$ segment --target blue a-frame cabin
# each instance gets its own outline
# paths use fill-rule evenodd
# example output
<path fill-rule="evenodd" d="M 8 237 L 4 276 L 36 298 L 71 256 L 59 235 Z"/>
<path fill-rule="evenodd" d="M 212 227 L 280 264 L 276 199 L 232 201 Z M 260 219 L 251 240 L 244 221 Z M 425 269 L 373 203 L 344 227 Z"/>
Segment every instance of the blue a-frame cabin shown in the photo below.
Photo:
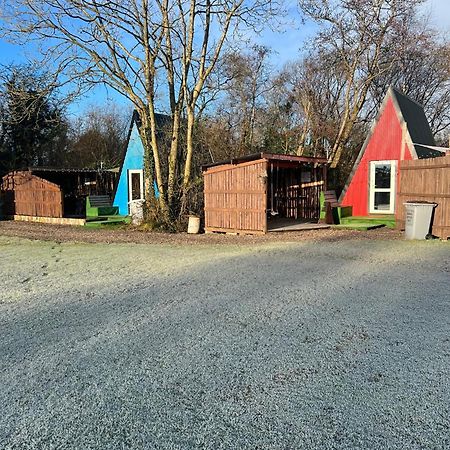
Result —
<path fill-rule="evenodd" d="M 120 169 L 119 179 L 114 196 L 113 205 L 119 207 L 119 215 L 129 215 L 129 205 L 131 201 L 136 200 L 144 199 L 144 148 L 140 134 L 141 123 L 138 112 L 134 110 L 128 135 L 126 148 Z M 156 114 L 156 118 L 158 126 L 158 131 L 161 137 L 164 133 L 164 127 L 170 123 L 170 117 L 162 114 Z"/>

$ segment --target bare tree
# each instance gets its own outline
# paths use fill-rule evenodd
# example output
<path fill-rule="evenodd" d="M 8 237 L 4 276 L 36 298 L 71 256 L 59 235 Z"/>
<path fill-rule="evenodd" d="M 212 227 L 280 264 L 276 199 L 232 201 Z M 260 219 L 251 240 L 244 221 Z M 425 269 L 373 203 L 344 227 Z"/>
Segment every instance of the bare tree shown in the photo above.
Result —
<path fill-rule="evenodd" d="M 328 156 L 333 142 L 338 132 L 342 112 L 340 107 L 342 95 L 346 82 L 340 67 L 335 65 L 335 57 L 331 54 L 326 54 L 316 50 L 297 63 L 291 64 L 284 69 L 284 75 L 287 81 L 286 87 L 291 93 L 291 101 L 296 104 L 301 112 L 302 118 L 297 150 L 297 155 L 308 154 Z"/>
<path fill-rule="evenodd" d="M 77 119 L 70 124 L 69 131 L 69 137 L 66 152 L 61 152 L 61 165 L 72 167 L 113 168 L 119 166 L 124 151 L 126 138 L 129 127 L 129 123 L 130 111 L 120 109 L 117 104 L 112 103 L 108 103 L 107 108 L 101 108 L 92 106 L 77 117 Z"/>
<path fill-rule="evenodd" d="M 435 135 L 443 134 L 450 126 L 450 44 L 449 40 L 443 41 L 437 33 L 422 24 L 416 24 L 403 39 L 402 46 L 402 51 L 390 70 L 374 81 L 369 92 L 372 99 L 369 106 L 373 106 L 374 111 L 378 110 L 386 91 L 387 86 L 391 85 L 399 88 L 406 94 L 423 105 L 432 130 Z"/>
<path fill-rule="evenodd" d="M 321 27 L 313 43 L 320 53 L 334 56 L 333 66 L 345 76 L 345 84 L 340 101 L 341 117 L 339 128 L 331 146 L 331 166 L 336 168 L 346 144 L 358 119 L 359 114 L 365 103 L 372 83 L 392 68 L 402 51 L 398 43 L 407 31 L 415 16 L 415 7 L 423 0 L 299 0 L 300 7 L 306 16 L 318 23 Z M 391 47 L 392 51 L 385 52 L 385 47 Z"/>
<path fill-rule="evenodd" d="M 260 118 L 267 106 L 266 101 L 267 95 L 273 87 L 271 76 L 271 68 L 268 62 L 270 52 L 267 47 L 255 45 L 247 51 L 230 53 L 223 58 L 222 76 L 229 81 L 223 86 L 223 98 L 216 113 L 221 116 L 221 120 L 227 122 L 235 144 L 234 156 L 254 151 L 256 147 L 261 145 L 263 134 L 261 130 Z"/>
<path fill-rule="evenodd" d="M 166 220 L 177 214 L 174 193 L 177 176 L 177 164 L 182 156 L 183 190 L 188 191 L 192 167 L 193 136 L 197 103 L 206 83 L 230 37 L 239 29 L 260 26 L 273 14 L 274 0 L 257 0 L 252 2 L 241 0 L 112 0 L 107 2 L 98 0 L 19 0 L 13 3 L 2 0 L 1 14 L 5 35 L 21 42 L 33 40 L 38 47 L 41 57 L 40 63 L 55 69 L 62 79 L 83 82 L 88 86 L 104 83 L 128 98 L 139 113 L 142 123 L 141 132 L 145 150 L 145 185 L 149 202 L 154 201 L 153 178 L 156 182 L 160 195 L 153 205 Z M 157 137 L 156 110 L 158 105 L 169 107 L 172 117 L 172 138 L 168 160 L 168 176 L 164 177 L 162 153 Z M 179 155 L 180 122 L 184 110 L 186 114 L 186 151 Z"/>
<path fill-rule="evenodd" d="M 191 179 L 194 148 L 194 133 L 196 120 L 203 109 L 202 94 L 208 86 L 208 82 L 227 46 L 227 40 L 238 31 L 242 25 L 253 30 L 260 28 L 279 8 L 278 2 L 271 0 L 259 0 L 250 2 L 242 0 L 208 0 L 202 3 L 192 0 L 188 2 L 163 3 L 165 34 L 163 53 L 169 81 L 169 94 L 173 111 L 180 111 L 182 105 L 185 109 L 186 117 L 186 145 L 182 185 L 183 199 L 182 206 L 183 210 Z M 177 137 L 174 135 L 168 167 L 175 167 L 176 155 L 175 141 Z M 169 180 L 170 192 L 174 191 L 175 175 Z"/>
<path fill-rule="evenodd" d="M 262 129 L 260 132 L 263 137 L 263 143 L 264 149 L 273 153 L 295 153 L 299 144 L 301 126 L 304 117 L 303 112 L 297 103 L 293 89 L 292 82 L 296 75 L 296 69 L 290 64 L 275 74 L 270 81 L 270 89 L 265 96 L 265 110 L 261 112 L 260 126 Z"/>

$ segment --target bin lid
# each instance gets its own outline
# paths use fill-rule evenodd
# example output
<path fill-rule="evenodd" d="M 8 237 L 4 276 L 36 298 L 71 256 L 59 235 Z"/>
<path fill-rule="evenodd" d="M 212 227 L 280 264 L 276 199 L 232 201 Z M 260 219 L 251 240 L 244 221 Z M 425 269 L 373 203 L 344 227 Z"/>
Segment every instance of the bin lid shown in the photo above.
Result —
<path fill-rule="evenodd" d="M 433 207 L 437 206 L 437 203 L 425 201 L 416 200 L 418 201 L 409 201 L 402 203 L 406 206 L 433 206 Z"/>

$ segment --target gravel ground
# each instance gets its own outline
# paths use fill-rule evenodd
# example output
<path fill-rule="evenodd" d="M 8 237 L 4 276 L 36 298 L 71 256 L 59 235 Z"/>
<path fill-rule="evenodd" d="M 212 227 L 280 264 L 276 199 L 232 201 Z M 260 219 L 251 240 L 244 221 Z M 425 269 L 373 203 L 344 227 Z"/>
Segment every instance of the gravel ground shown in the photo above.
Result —
<path fill-rule="evenodd" d="M 450 352 L 449 243 L 359 239 L 284 242 L 232 240 L 228 245 L 123 244 L 54 243 L 0 235 L 0 405 L 0 449 L 343 449 L 448 449 L 450 445 Z"/>
<path fill-rule="evenodd" d="M 237 236 L 220 234 L 209 234 L 189 235 L 185 233 L 172 234 L 168 233 L 146 232 L 130 226 L 121 227 L 117 226 L 99 229 L 71 226 L 63 226 L 33 223 L 9 221 L 0 221 L 0 235 L 33 239 L 62 242 L 109 243 L 134 243 L 183 245 L 188 244 L 197 246 L 203 244 L 211 245 L 222 244 L 228 245 L 233 244 L 249 244 L 269 242 L 292 241 L 332 241 L 352 239 L 357 240 L 371 240 L 375 239 L 392 240 L 404 238 L 402 232 L 385 228 L 381 228 L 368 231 L 356 231 L 337 229 L 325 229 L 295 232 L 272 232 L 265 235 L 241 235 Z"/>

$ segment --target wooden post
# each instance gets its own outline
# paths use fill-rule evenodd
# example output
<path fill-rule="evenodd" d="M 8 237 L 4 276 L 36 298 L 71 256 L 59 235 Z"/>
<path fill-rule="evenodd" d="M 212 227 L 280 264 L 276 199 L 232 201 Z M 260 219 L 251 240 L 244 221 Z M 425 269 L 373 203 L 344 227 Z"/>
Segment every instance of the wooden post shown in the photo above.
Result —
<path fill-rule="evenodd" d="M 268 230 L 267 218 L 268 202 L 268 193 L 269 175 L 268 171 L 269 165 L 268 160 L 265 160 L 264 168 L 266 173 L 264 192 L 264 200 L 263 204 L 264 208 L 264 215 L 263 230 L 264 234 L 266 234 Z"/>
<path fill-rule="evenodd" d="M 326 211 L 325 220 L 326 224 L 334 224 L 332 209 L 332 205 L 331 202 L 327 201 L 325 203 Z"/>

